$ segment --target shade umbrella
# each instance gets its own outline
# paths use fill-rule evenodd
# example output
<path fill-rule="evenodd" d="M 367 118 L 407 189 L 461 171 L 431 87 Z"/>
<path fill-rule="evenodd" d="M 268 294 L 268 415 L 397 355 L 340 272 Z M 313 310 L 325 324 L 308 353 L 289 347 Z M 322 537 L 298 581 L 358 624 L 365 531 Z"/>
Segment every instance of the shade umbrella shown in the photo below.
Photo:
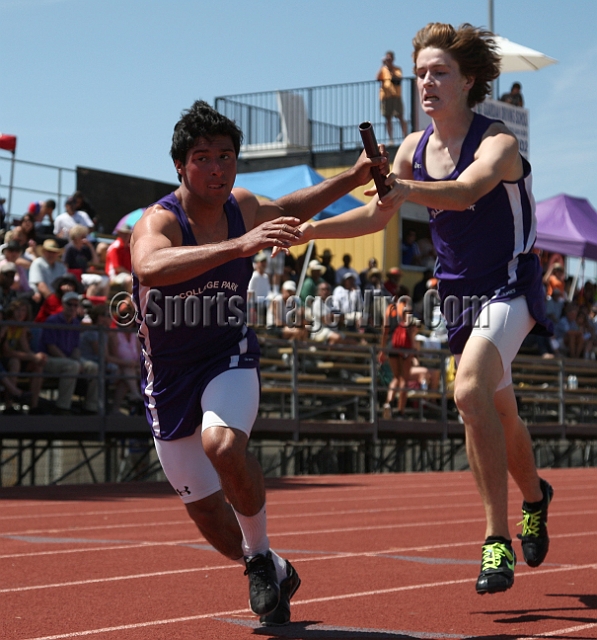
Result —
<path fill-rule="evenodd" d="M 495 36 L 494 39 L 498 47 L 497 52 L 501 57 L 501 73 L 512 72 L 535 71 L 558 62 L 558 61 L 540 52 L 530 48 L 513 42 L 501 36 Z"/>
<path fill-rule="evenodd" d="M 139 208 L 128 213 L 121 218 L 118 222 L 113 231 L 113 234 L 115 234 L 123 228 L 127 227 L 132 229 L 134 225 L 140 218 L 145 210 L 145 208 Z"/>

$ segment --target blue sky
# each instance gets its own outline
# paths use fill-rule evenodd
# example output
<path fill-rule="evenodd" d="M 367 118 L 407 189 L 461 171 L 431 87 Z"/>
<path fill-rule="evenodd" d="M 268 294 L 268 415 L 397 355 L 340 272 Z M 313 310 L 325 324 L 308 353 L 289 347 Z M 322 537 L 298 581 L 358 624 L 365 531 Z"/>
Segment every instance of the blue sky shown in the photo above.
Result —
<path fill-rule="evenodd" d="M 199 97 L 211 103 L 221 95 L 370 80 L 374 78 L 385 50 L 394 49 L 397 63 L 408 73 L 411 68 L 411 41 L 416 31 L 430 21 L 488 25 L 487 0 L 436 0 L 369 2 L 353 0 L 121 0 L 0 0 L 0 23 L 2 27 L 2 60 L 0 64 L 0 132 L 18 135 L 17 158 L 74 168 L 78 165 L 166 181 L 176 181 L 168 153 L 172 129 L 182 110 Z M 500 81 L 501 92 L 519 79 L 530 115 L 531 155 L 537 201 L 562 192 L 588 198 L 597 208 L 597 132 L 593 112 L 597 98 L 597 0 L 495 0 L 494 23 L 496 33 L 556 58 L 560 63 L 533 73 L 505 74 Z M 0 195 L 6 197 L 9 178 L 8 163 L 0 162 Z M 21 205 L 18 195 L 13 196 L 15 214 Z"/>

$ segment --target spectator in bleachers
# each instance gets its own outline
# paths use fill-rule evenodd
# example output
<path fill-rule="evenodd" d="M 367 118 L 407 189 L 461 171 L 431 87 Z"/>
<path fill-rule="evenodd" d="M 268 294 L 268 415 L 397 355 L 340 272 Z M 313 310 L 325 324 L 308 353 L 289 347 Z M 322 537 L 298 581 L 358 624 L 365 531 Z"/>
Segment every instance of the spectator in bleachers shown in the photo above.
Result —
<path fill-rule="evenodd" d="M 368 265 L 366 269 L 365 269 L 359 273 L 359 285 L 363 293 L 367 285 L 368 281 L 368 274 L 371 269 L 378 269 L 378 263 L 376 257 L 371 257 L 368 261 Z"/>
<path fill-rule="evenodd" d="M 560 351 L 569 357 L 574 358 L 578 358 L 582 357 L 585 347 L 584 334 L 577 322 L 578 312 L 578 305 L 573 302 L 567 302 L 564 307 L 563 315 L 555 326 L 555 336 L 559 343 Z"/>
<path fill-rule="evenodd" d="M 401 258 L 403 265 L 414 265 L 416 266 L 421 264 L 421 252 L 418 244 L 417 243 L 417 238 L 416 231 L 412 229 L 406 231 L 402 241 Z"/>
<path fill-rule="evenodd" d="M 29 396 L 31 392 L 25 392 L 16 386 L 15 382 L 12 382 L 9 376 L 0 376 L 0 391 L 4 395 L 5 407 L 10 408 L 14 400 L 20 402 L 24 402 Z M 0 326 L 0 348 L 4 340 L 4 337 L 9 328 L 6 326 Z M 4 374 L 7 373 L 3 363 L 4 359 L 0 357 L 0 373 Z M 0 321 L 4 320 L 4 312 L 2 307 L 0 304 Z"/>
<path fill-rule="evenodd" d="M 65 293 L 70 292 L 82 293 L 82 286 L 73 274 L 68 273 L 58 278 L 52 283 L 53 292 L 44 300 L 35 317 L 34 322 L 43 323 L 49 316 L 62 311 L 62 298 Z"/>
<path fill-rule="evenodd" d="M 52 233 L 54 223 L 53 214 L 56 207 L 56 202 L 51 199 L 44 201 L 34 202 L 29 205 L 28 211 L 33 217 L 33 219 L 36 230 L 45 233 Z M 49 222 L 46 224 L 43 219 L 48 218 Z"/>
<path fill-rule="evenodd" d="M 143 403 L 143 398 L 139 390 L 140 386 L 140 344 L 136 333 L 118 327 L 116 331 L 111 331 L 108 335 L 108 361 L 118 367 L 118 373 L 128 392 L 129 401 L 139 405 Z M 116 318 L 133 317 L 135 311 L 130 301 L 121 301 Z M 117 412 L 123 399 L 115 400 L 114 404 Z"/>
<path fill-rule="evenodd" d="M 13 284 L 13 288 L 19 293 L 26 294 L 33 293 L 28 281 L 28 267 L 30 263 L 22 258 L 22 250 L 20 245 L 17 241 L 12 241 L 1 246 L 2 258 L 0 261 L 0 265 L 7 263 L 14 263 L 16 267 L 16 272 Z"/>
<path fill-rule="evenodd" d="M 91 297 L 106 296 L 108 292 L 109 280 L 108 276 L 96 272 L 96 269 L 99 265 L 99 259 L 93 245 L 87 237 L 89 232 L 88 228 L 82 225 L 74 225 L 68 232 L 69 242 L 64 248 L 62 259 L 70 272 L 78 276 L 87 290 L 87 295 Z"/>
<path fill-rule="evenodd" d="M 10 303 L 17 298 L 17 293 L 13 287 L 14 282 L 17 272 L 17 268 L 15 264 L 11 262 L 4 262 L 0 267 L 0 305 L 5 309 L 7 309 Z"/>
<path fill-rule="evenodd" d="M 338 309 L 342 314 L 345 328 L 354 330 L 359 327 L 362 315 L 363 301 L 360 288 L 356 285 L 355 274 L 350 271 L 346 271 L 342 279 L 342 283 L 333 289 L 333 297 L 334 307 Z"/>
<path fill-rule="evenodd" d="M 262 250 L 253 257 L 253 272 L 249 281 L 247 290 L 252 299 L 253 307 L 258 316 L 250 318 L 251 324 L 257 324 L 261 326 L 265 320 L 265 316 L 271 292 L 271 288 L 269 276 L 266 272 L 267 262 L 267 255 Z"/>
<path fill-rule="evenodd" d="M 408 298 L 409 290 L 402 285 L 387 307 L 380 344 L 382 348 L 379 353 L 379 362 L 381 366 L 388 359 L 393 376 L 388 388 L 386 399 L 383 409 L 383 418 L 388 419 L 392 417 L 392 405 L 397 393 L 398 397 L 397 411 L 399 416 L 403 417 L 407 402 L 408 384 L 411 374 L 414 353 L 407 351 L 388 354 L 382 350 L 387 347 L 398 350 L 413 350 L 415 338 L 420 323 L 412 315 L 412 309 Z"/>
<path fill-rule="evenodd" d="M 7 226 L 7 215 L 4 206 L 6 199 L 0 196 L 0 237 L 4 238 L 2 234 L 3 234 Z"/>
<path fill-rule="evenodd" d="M 565 303 L 565 299 L 560 289 L 558 288 L 552 290 L 551 295 L 546 296 L 546 311 L 547 315 L 555 325 L 559 321 L 562 316 L 563 310 Z"/>
<path fill-rule="evenodd" d="M 428 288 L 428 281 L 432 278 L 433 274 L 433 270 L 429 268 L 424 270 L 424 272 L 420 281 L 415 284 L 412 295 L 413 305 L 422 301 Z"/>
<path fill-rule="evenodd" d="M 66 265 L 69 270 L 81 273 L 85 273 L 91 265 L 97 266 L 99 262 L 95 249 L 88 238 L 89 229 L 85 226 L 76 224 L 68 230 L 69 243 L 63 249 L 62 260 Z"/>
<path fill-rule="evenodd" d="M 79 304 L 79 295 L 74 292 L 66 292 L 62 298 L 63 311 L 52 315 L 46 319 L 41 339 L 41 347 L 48 355 L 44 369 L 44 373 L 59 377 L 58 398 L 56 402 L 56 412 L 63 415 L 72 414 L 71 407 L 78 376 L 82 374 L 91 376 L 87 381 L 87 386 L 83 412 L 87 414 L 97 413 L 98 403 L 98 381 L 97 376 L 98 368 L 97 363 L 82 358 L 80 351 L 80 335 L 79 331 L 60 330 L 59 326 L 79 325 L 81 322 L 78 316 Z"/>
<path fill-rule="evenodd" d="M 586 359 L 594 358 L 595 332 L 594 326 L 590 319 L 585 307 L 580 307 L 578 312 L 576 321 L 580 331 L 582 332 L 583 340 L 583 351 L 580 357 L 584 357 Z"/>
<path fill-rule="evenodd" d="M 595 296 L 596 292 L 595 285 L 591 280 L 587 280 L 584 284 L 578 295 L 577 301 L 580 306 L 590 310 L 595 303 Z"/>
<path fill-rule="evenodd" d="M 383 322 L 384 315 L 386 310 L 387 302 L 391 297 L 389 293 L 382 283 L 382 272 L 376 267 L 372 267 L 367 273 L 365 285 L 363 290 L 364 304 L 364 312 L 368 324 L 370 328 L 377 329 Z"/>
<path fill-rule="evenodd" d="M 384 286 L 390 295 L 393 296 L 395 295 L 398 289 L 402 275 L 401 270 L 397 267 L 392 267 L 386 274 L 386 279 L 384 282 Z"/>
<path fill-rule="evenodd" d="M 73 201 L 75 209 L 81 212 L 86 213 L 91 220 L 94 226 L 93 228 L 101 231 L 103 230 L 99 228 L 97 214 L 91 203 L 89 201 L 81 191 L 77 190 L 72 194 L 71 199 Z"/>
<path fill-rule="evenodd" d="M 67 238 L 69 230 L 77 224 L 87 227 L 90 232 L 94 229 L 94 223 L 86 212 L 75 209 L 77 201 L 72 196 L 65 202 L 65 212 L 58 215 L 54 223 L 54 235 L 60 238 Z"/>
<path fill-rule="evenodd" d="M 25 326 L 5 326 L 1 341 L 1 352 L 4 368 L 15 377 L 8 380 L 16 386 L 16 377 L 21 372 L 34 373 L 38 374 L 43 371 L 47 357 L 45 353 L 32 351 L 29 331 Z M 6 312 L 5 319 L 17 322 L 30 322 L 30 305 L 25 299 L 19 299 L 10 303 Z M 43 380 L 43 377 L 31 377 L 30 382 L 29 414 L 38 414 L 43 413 L 39 408 L 39 398 Z"/>
<path fill-rule="evenodd" d="M 117 414 L 128 392 L 133 402 L 141 402 L 142 398 L 139 392 L 139 361 L 138 357 L 131 362 L 127 359 L 123 359 L 114 343 L 116 332 L 110 332 L 105 336 L 104 351 L 105 372 L 108 379 L 114 381 L 115 385 L 111 408 L 108 414 Z M 92 329 L 82 333 L 80 343 L 81 355 L 83 359 L 90 360 L 99 364 L 100 358 L 100 330 Z M 104 304 L 98 304 L 91 307 L 89 311 L 89 315 L 92 325 L 108 329 L 112 324 L 112 318 L 108 306 Z M 131 333 L 137 342 L 136 336 Z M 134 352 L 138 354 L 138 348 Z"/>
<path fill-rule="evenodd" d="M 21 248 L 22 254 L 27 257 L 31 262 L 37 255 L 34 248 L 30 246 L 26 235 L 21 226 L 16 226 L 6 232 L 4 239 L 6 243 L 17 242 Z"/>
<path fill-rule="evenodd" d="M 31 259 L 36 256 L 35 249 L 38 243 L 37 233 L 35 228 L 33 215 L 27 213 L 22 216 L 19 226 L 27 242 L 27 246 L 24 251 L 30 250 L 28 255 L 32 256 Z"/>
<path fill-rule="evenodd" d="M 325 272 L 325 268 L 318 260 L 314 259 L 309 262 L 307 272 L 307 276 L 304 281 L 300 293 L 300 299 L 304 304 L 308 297 L 315 297 L 317 294 L 318 286 L 323 282 L 325 282 L 322 277 Z"/>
<path fill-rule="evenodd" d="M 553 262 L 549 267 L 543 278 L 543 281 L 546 287 L 547 296 L 552 296 L 554 289 L 558 289 L 561 293 L 564 300 L 567 300 L 566 289 L 566 279 L 563 264 L 558 262 Z"/>
<path fill-rule="evenodd" d="M 417 240 L 417 245 L 419 249 L 419 265 L 431 269 L 435 267 L 437 256 L 434 245 L 429 237 L 422 237 Z"/>
<path fill-rule="evenodd" d="M 128 225 L 124 225 L 117 230 L 116 236 L 116 240 L 107 248 L 105 260 L 105 271 L 111 282 L 119 281 L 120 282 L 124 279 L 125 283 L 130 279 L 132 280 L 132 269 L 131 262 L 130 241 L 132 232 L 132 228 Z"/>
<path fill-rule="evenodd" d="M 269 279 L 270 289 L 272 293 L 278 293 L 280 290 L 280 286 L 283 282 L 286 258 L 286 255 L 283 251 L 278 253 L 272 258 L 272 248 L 267 248 L 262 251 L 266 256 L 267 259 L 265 271 Z"/>
<path fill-rule="evenodd" d="M 338 330 L 338 326 L 343 322 L 342 315 L 334 305 L 331 287 L 327 282 L 321 281 L 317 287 L 316 295 L 311 306 L 310 331 L 310 339 L 316 342 L 330 345 L 339 344 L 354 343 L 355 341 Z"/>
<path fill-rule="evenodd" d="M 325 270 L 322 275 L 322 279 L 326 281 L 330 286 L 333 290 L 336 285 L 336 271 L 331 264 L 331 262 L 333 255 L 330 249 L 324 249 L 322 256 L 320 261 Z"/>
<path fill-rule="evenodd" d="M 341 285 L 345 273 L 350 272 L 355 275 L 355 281 L 356 285 L 360 287 L 360 280 L 358 272 L 350 266 L 351 264 L 352 258 L 350 254 L 344 254 L 342 258 L 343 266 L 336 270 L 336 285 Z"/>
<path fill-rule="evenodd" d="M 521 84 L 518 82 L 514 82 L 511 86 L 510 92 L 505 93 L 500 97 L 500 101 L 510 104 L 517 107 L 524 107 L 524 101 L 523 96 L 521 92 Z"/>
<path fill-rule="evenodd" d="M 287 280 L 282 284 L 280 293 L 276 294 L 270 301 L 268 308 L 267 321 L 267 329 L 268 333 L 271 337 L 291 340 L 306 341 L 309 336 L 309 331 L 305 328 L 303 310 L 299 300 L 296 296 L 297 287 L 295 282 L 291 280 Z"/>
<path fill-rule="evenodd" d="M 60 261 L 63 250 L 54 239 L 46 239 L 42 245 L 41 256 L 37 258 L 33 261 L 29 270 L 29 283 L 34 292 L 34 301 L 40 304 L 54 291 L 53 284 L 57 278 L 64 276 L 67 272 L 66 265 Z"/>

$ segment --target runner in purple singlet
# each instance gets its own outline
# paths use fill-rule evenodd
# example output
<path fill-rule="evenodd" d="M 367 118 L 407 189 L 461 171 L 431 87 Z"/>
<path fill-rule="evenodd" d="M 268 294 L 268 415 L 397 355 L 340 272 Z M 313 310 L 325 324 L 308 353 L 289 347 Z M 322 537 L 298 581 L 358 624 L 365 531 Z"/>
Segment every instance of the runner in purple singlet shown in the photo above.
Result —
<path fill-rule="evenodd" d="M 383 156 L 371 162 L 363 153 L 353 168 L 322 183 L 285 196 L 274 202 L 260 203 L 252 193 L 239 188 L 233 190 L 242 135 L 236 125 L 203 102 L 195 102 L 175 126 L 171 152 L 180 183 L 178 189 L 147 209 L 134 228 L 131 244 L 135 301 L 142 351 L 142 389 L 158 455 L 168 479 L 185 504 L 189 514 L 206 540 L 225 556 L 243 565 L 249 578 L 249 603 L 264 625 L 282 625 L 290 621 L 290 599 L 301 583 L 293 566 L 270 549 L 266 526 L 264 476 L 257 460 L 246 449 L 259 404 L 259 350 L 256 336 L 246 324 L 246 294 L 251 271 L 251 257 L 267 247 L 287 248 L 301 236 L 298 225 L 356 187 L 370 181 L 370 166 L 388 164 Z"/>
<path fill-rule="evenodd" d="M 529 163 L 520 155 L 516 138 L 502 122 L 478 115 L 471 109 L 489 95 L 491 83 L 499 74 L 499 59 L 491 33 L 466 24 L 456 29 L 448 24 L 432 23 L 419 31 L 413 41 L 415 70 L 421 107 L 433 119 L 428 129 L 409 135 L 399 149 L 386 184 L 392 187 L 389 197 L 399 207 L 405 200 L 427 206 L 430 216 L 430 229 L 438 257 L 436 271 L 443 310 L 452 312 L 448 318 L 449 344 L 459 363 L 453 396 L 465 426 L 468 458 L 484 504 L 487 519 L 480 574 L 475 587 L 480 594 L 504 591 L 513 585 L 516 559 L 507 521 L 508 470 L 523 494 L 522 549 L 525 562 L 534 567 L 542 563 L 548 550 L 547 509 L 553 493 L 551 486 L 537 475 L 530 435 L 518 414 L 511 376 L 511 364 L 525 336 L 531 331 L 549 334 L 552 328 L 546 316 L 539 260 L 532 250 L 536 234 L 535 204 L 531 191 L 531 171 Z M 360 210 L 336 218 L 304 225 L 301 242 L 317 238 L 350 237 L 379 230 L 387 224 L 386 215 L 366 216 Z M 476 296 L 478 304 L 465 304 Z"/>

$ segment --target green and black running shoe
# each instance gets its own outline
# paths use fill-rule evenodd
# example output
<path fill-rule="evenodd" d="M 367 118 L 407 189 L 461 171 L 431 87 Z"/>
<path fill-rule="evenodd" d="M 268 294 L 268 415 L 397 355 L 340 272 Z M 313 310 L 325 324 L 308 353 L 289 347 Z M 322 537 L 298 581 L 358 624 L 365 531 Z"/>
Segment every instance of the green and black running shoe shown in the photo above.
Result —
<path fill-rule="evenodd" d="M 541 479 L 540 484 L 543 495 L 543 500 L 539 503 L 531 504 L 524 502 L 522 508 L 523 520 L 517 524 L 522 525 L 522 534 L 518 534 L 517 538 L 521 539 L 523 556 L 526 563 L 532 567 L 537 567 L 542 563 L 546 556 L 549 548 L 549 538 L 547 530 L 548 511 L 548 507 L 553 497 L 554 491 L 549 483 Z"/>
<path fill-rule="evenodd" d="M 503 592 L 510 588 L 514 582 L 514 570 L 516 562 L 516 555 L 510 543 L 500 542 L 486 542 L 482 548 L 482 556 L 481 571 L 476 584 L 476 590 L 479 594 Z"/>

